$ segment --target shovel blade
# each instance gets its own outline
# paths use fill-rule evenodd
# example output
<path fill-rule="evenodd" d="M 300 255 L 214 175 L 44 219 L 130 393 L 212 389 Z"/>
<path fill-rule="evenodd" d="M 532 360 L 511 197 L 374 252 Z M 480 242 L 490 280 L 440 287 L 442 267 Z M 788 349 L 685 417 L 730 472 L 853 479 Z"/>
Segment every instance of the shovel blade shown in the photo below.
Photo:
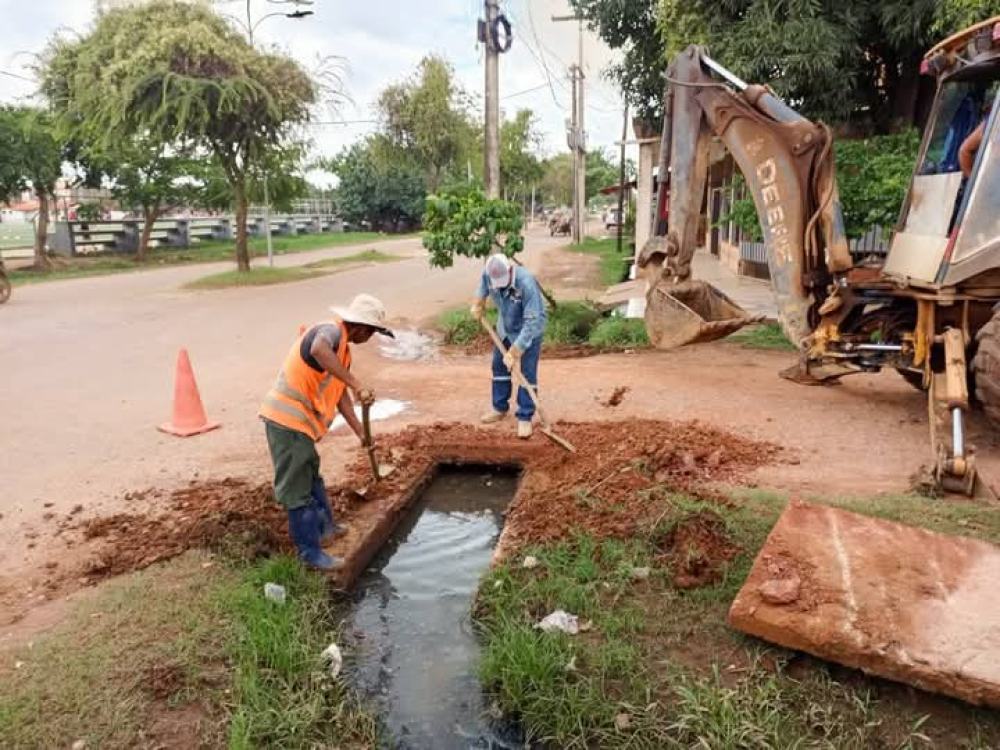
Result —
<path fill-rule="evenodd" d="M 691 344 L 709 342 L 728 336 L 749 324 L 762 322 L 766 316 L 752 316 L 725 294 L 707 282 L 699 281 L 687 281 L 677 284 L 670 284 L 661 281 L 648 291 L 645 317 L 645 326 L 652 344 L 661 349 L 672 349 Z"/>

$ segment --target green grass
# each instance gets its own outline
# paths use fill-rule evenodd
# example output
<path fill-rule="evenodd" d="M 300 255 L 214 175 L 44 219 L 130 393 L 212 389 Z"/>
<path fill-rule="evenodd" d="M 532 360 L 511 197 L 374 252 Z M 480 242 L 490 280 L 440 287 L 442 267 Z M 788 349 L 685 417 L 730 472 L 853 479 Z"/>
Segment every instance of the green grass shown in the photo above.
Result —
<path fill-rule="evenodd" d="M 604 316 L 586 301 L 564 301 L 550 311 L 544 337 L 544 343 L 557 346 L 592 346 L 596 348 L 640 348 L 650 346 L 642 320 L 629 320 L 616 315 Z M 445 344 L 463 346 L 488 343 L 487 335 L 465 307 L 443 313 L 436 321 L 437 328 L 443 332 Z M 488 308 L 487 315 L 492 324 L 496 325 L 497 314 L 495 309 Z"/>
<path fill-rule="evenodd" d="M 327 678 L 318 655 L 336 636 L 323 577 L 308 574 L 294 559 L 278 558 L 243 566 L 193 551 L 177 559 L 110 582 L 82 602 L 65 622 L 30 645 L 0 655 L 0 746 L 16 748 L 67 748 L 82 739 L 88 748 L 177 747 L 374 747 L 374 720 L 356 709 L 340 682 Z M 263 597 L 263 583 L 269 581 L 286 585 L 289 597 L 282 607 Z"/>
<path fill-rule="evenodd" d="M 570 245 L 570 249 L 588 254 L 597 255 L 599 259 L 600 276 L 601 282 L 604 286 L 612 286 L 627 280 L 629 268 L 629 256 L 627 252 L 618 253 L 616 239 L 606 239 L 600 240 L 588 237 L 580 244 Z M 623 244 L 623 248 L 628 248 L 628 239 Z"/>
<path fill-rule="evenodd" d="M 479 674 L 502 708 L 518 717 L 531 737 L 560 748 L 836 748 L 997 747 L 1000 743 L 1000 714 L 937 698 L 908 699 L 903 689 L 742 636 L 728 627 L 726 611 L 788 499 L 782 493 L 741 490 L 728 505 L 662 492 L 652 493 L 648 501 L 663 509 L 656 527 L 623 541 L 577 537 L 574 541 L 524 550 L 540 559 L 540 566 L 527 571 L 517 559 L 495 569 L 480 587 L 475 621 L 485 639 Z M 688 590 L 676 589 L 663 545 L 671 530 L 693 515 L 711 512 L 721 518 L 727 538 L 740 549 L 715 584 Z M 993 510 L 969 505 L 951 506 L 910 495 L 872 498 L 846 498 L 824 501 L 844 508 L 947 532 L 1000 541 L 1000 521 Z M 592 630 L 575 636 L 542 633 L 532 626 L 557 607 L 593 622 Z M 650 566 L 653 572 L 647 581 L 632 580 L 632 569 Z"/>
<path fill-rule="evenodd" d="M 53 258 L 54 268 L 45 272 L 39 272 L 28 269 L 8 270 L 8 274 L 15 285 L 102 275 L 170 266 L 212 262 L 233 261 L 235 257 L 235 244 L 231 241 L 206 241 L 190 248 L 151 248 L 146 263 L 137 263 L 131 256 L 115 254 L 85 256 L 69 259 Z M 339 246 L 393 240 L 412 235 L 386 235 L 368 232 L 346 232 L 288 237 L 273 237 L 273 250 L 275 255 L 283 255 Z M 266 257 L 266 240 L 254 238 L 249 241 L 251 258 Z"/>
<path fill-rule="evenodd" d="M 797 348 L 787 339 L 780 325 L 771 323 L 762 325 L 752 326 L 729 336 L 726 341 L 740 344 L 748 348 L 787 351 L 793 351 Z"/>
<path fill-rule="evenodd" d="M 233 270 L 211 275 L 195 280 L 184 285 L 185 289 L 200 290 L 278 284 L 305 280 L 346 270 L 351 266 L 372 263 L 385 263 L 403 261 L 405 257 L 385 254 L 375 250 L 368 250 L 361 253 L 339 258 L 322 259 L 302 266 L 288 267 L 270 267 L 262 266 L 252 267 L 249 273 Z"/>

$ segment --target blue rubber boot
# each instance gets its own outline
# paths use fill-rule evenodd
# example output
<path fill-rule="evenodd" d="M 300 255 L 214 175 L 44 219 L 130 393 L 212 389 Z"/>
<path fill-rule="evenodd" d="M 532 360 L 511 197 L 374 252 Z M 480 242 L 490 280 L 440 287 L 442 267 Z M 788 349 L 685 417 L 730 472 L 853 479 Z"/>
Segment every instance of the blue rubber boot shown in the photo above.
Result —
<path fill-rule="evenodd" d="M 316 512 L 319 522 L 320 546 L 328 544 L 338 537 L 346 534 L 347 528 L 335 522 L 326 491 L 325 485 L 321 477 L 317 477 L 313 482 L 312 491 L 312 507 Z"/>
<path fill-rule="evenodd" d="M 290 534 L 298 550 L 299 557 L 309 566 L 322 570 L 335 570 L 343 566 L 343 559 L 328 555 L 320 549 L 319 518 L 312 504 L 300 508 L 289 510 L 288 514 Z"/>

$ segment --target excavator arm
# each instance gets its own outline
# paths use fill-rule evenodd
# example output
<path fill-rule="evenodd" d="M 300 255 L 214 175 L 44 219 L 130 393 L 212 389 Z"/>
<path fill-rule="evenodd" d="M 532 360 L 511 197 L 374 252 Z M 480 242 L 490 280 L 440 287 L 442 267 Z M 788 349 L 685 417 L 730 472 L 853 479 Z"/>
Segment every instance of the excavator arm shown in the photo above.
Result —
<path fill-rule="evenodd" d="M 780 322 L 788 338 L 804 349 L 820 318 L 818 309 L 852 265 L 835 181 L 831 134 L 827 126 L 804 119 L 764 87 L 748 85 L 707 56 L 705 47 L 691 46 L 675 58 L 667 72 L 664 125 L 661 140 L 658 202 L 661 208 L 669 192 L 670 206 L 666 235 L 654 235 L 640 252 L 637 262 L 648 282 L 646 326 L 655 345 L 665 348 L 720 338 L 755 320 L 712 286 L 691 280 L 691 263 L 698 241 L 712 136 L 718 137 L 730 152 L 745 177 L 763 227 L 772 284 L 777 298 Z"/>

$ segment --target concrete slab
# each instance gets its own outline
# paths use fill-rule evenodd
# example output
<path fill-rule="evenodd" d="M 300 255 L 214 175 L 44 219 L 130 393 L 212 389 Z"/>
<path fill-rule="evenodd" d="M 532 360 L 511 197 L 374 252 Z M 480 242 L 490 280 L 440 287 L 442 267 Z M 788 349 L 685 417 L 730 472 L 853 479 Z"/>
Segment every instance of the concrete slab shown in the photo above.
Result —
<path fill-rule="evenodd" d="M 782 515 L 757 558 L 748 579 L 730 609 L 731 626 L 751 635 L 876 675 L 979 704 L 1000 707 L 1000 596 L 996 595 L 1000 572 L 1000 548 L 973 539 L 952 537 L 826 507 L 793 501 Z"/>

